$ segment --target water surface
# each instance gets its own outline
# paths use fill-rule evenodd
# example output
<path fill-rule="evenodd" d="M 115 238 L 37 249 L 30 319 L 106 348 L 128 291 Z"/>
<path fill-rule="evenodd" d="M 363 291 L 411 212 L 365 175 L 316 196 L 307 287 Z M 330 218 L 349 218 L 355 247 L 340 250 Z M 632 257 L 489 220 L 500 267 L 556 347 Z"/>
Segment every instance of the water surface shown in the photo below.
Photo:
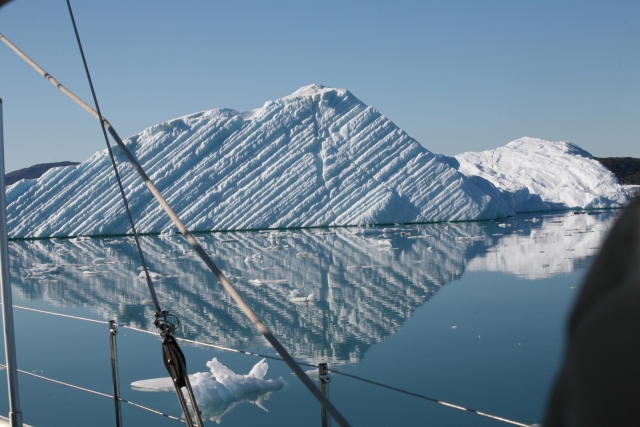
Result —
<path fill-rule="evenodd" d="M 380 227 L 198 234 L 199 240 L 253 308 L 296 359 L 313 364 L 326 362 L 336 369 L 463 406 L 527 423 L 538 422 L 562 350 L 563 324 L 580 281 L 618 211 L 593 214 L 567 212 L 523 215 L 501 222 L 496 221 Z M 14 304 L 103 320 L 109 319 L 152 331 L 153 309 L 144 281 L 138 278 L 140 264 L 130 238 L 82 238 L 10 242 Z M 155 281 L 161 305 L 181 317 L 180 337 L 276 356 L 180 236 L 168 237 L 143 237 L 142 242 L 151 270 L 162 276 Z M 106 326 L 15 309 L 19 368 L 103 392 L 111 393 L 108 332 Z M 489 426 L 502 424 L 334 374 L 330 387 L 331 398 L 353 425 L 443 425 Z M 227 425 L 319 425 L 319 406 L 282 362 L 270 361 L 267 378 L 283 377 L 288 385 L 269 396 L 203 408 L 207 419 Z M 20 374 L 24 421 L 34 425 L 114 425 L 113 404 L 110 400 Z M 179 417 L 179 406 L 173 394 L 135 391 L 128 386 L 132 381 L 165 376 L 158 337 L 121 328 L 118 340 L 121 393 L 125 398 Z M 259 359 L 246 355 L 184 345 L 190 372 L 207 370 L 205 363 L 215 357 L 239 374 L 246 374 Z M 124 405 L 124 424 L 179 425 L 177 422 Z M 7 412 L 6 387 L 0 388 L 0 410 Z M 49 272 L 43 274 L 42 264 L 49 264 Z"/>

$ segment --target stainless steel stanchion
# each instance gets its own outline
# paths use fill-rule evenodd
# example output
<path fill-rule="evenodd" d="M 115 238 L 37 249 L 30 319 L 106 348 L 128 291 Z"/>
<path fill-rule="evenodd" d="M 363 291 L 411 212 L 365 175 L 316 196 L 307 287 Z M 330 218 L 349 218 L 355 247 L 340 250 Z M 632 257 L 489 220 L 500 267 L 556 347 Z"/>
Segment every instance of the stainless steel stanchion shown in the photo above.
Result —
<path fill-rule="evenodd" d="M 121 427 L 122 425 L 121 404 L 119 392 L 119 381 L 117 359 L 117 353 L 116 340 L 117 330 L 115 320 L 109 320 L 109 328 L 111 361 L 113 388 L 113 392 L 115 408 L 116 426 Z"/>
<path fill-rule="evenodd" d="M 328 385 L 331 380 L 331 375 L 327 368 L 327 363 L 320 363 L 318 366 L 319 379 L 321 392 L 325 395 L 328 400 L 330 396 L 329 391 L 329 385 Z M 324 406 L 321 406 L 321 411 L 322 427 L 331 427 L 331 418 Z"/>
<path fill-rule="evenodd" d="M 9 418 L 11 427 L 22 427 L 22 414 L 20 408 L 20 403 L 18 387 L 17 368 L 12 303 L 11 286 L 9 268 L 8 243 L 8 237 L 6 207 L 5 173 L 2 108 L 2 101 L 0 98 L 0 266 L 1 270 L 0 279 L 0 286 L 2 290 L 5 352 L 7 377 L 9 397 Z"/>

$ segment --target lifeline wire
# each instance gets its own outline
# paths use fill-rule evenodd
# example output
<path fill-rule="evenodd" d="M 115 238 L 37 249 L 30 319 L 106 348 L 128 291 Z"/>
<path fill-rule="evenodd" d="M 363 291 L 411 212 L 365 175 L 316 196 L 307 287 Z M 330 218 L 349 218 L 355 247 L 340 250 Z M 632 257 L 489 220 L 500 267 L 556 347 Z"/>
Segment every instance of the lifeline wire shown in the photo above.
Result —
<path fill-rule="evenodd" d="M 82 391 L 112 399 L 114 397 L 108 394 L 85 388 L 68 383 L 53 379 L 33 373 L 26 371 L 18 369 L 19 372 L 28 375 L 51 382 L 62 385 Z M 122 398 L 119 398 L 120 401 L 150 412 L 184 423 L 185 421 L 177 417 L 167 414 L 161 412 L 133 402 L 127 400 Z M 0 364 L 0 367 L 7 367 L 3 364 Z M 90 320 L 89 318 L 84 320 Z"/>
<path fill-rule="evenodd" d="M 43 69 L 34 62 L 4 36 L 0 33 L 0 39 L 40 74 L 94 117 L 102 122 L 136 171 L 140 176 L 149 190 L 183 236 L 215 276 L 228 294 L 264 337 L 281 356 L 284 361 L 313 395 L 319 403 L 325 407 L 338 424 L 344 427 L 351 426 L 347 420 L 304 372 L 289 353 L 246 302 L 235 288 L 228 280 L 171 207 L 119 136 L 111 124 L 91 107 L 70 91 Z"/>
<path fill-rule="evenodd" d="M 446 406 L 451 408 L 468 412 L 485 417 L 522 427 L 531 427 L 531 425 L 522 423 L 461 406 L 456 405 L 417 393 L 405 390 L 392 386 L 354 375 L 345 373 L 339 370 L 328 368 L 330 372 L 391 390 Z M 278 361 L 284 361 L 282 358 L 238 349 L 229 348 L 217 345 L 176 337 L 177 340 L 196 345 L 213 348 L 226 351 L 260 357 Z M 14 305 L 14 308 L 22 309 L 52 315 L 97 323 L 108 324 L 108 321 L 103 321 L 74 316 Z M 154 333 L 143 329 L 116 323 L 117 326 L 136 331 L 155 335 Z M 317 368 L 317 366 L 309 363 L 301 362 L 296 362 L 300 365 Z"/>

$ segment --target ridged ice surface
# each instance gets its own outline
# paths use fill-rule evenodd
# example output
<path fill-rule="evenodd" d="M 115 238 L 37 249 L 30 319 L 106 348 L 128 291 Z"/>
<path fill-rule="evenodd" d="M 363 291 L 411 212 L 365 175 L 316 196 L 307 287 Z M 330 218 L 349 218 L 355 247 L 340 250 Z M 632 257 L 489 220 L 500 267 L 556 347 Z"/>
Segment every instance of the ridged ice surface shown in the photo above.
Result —
<path fill-rule="evenodd" d="M 469 152 L 460 154 L 454 157 L 459 163 L 458 170 L 469 177 L 474 176 L 486 179 L 501 191 L 505 200 L 514 211 L 520 212 L 578 208 L 586 209 L 623 207 L 629 201 L 629 197 L 614 175 L 589 153 L 571 142 L 556 142 L 535 138 L 523 137 L 497 149 L 480 152 Z"/>
<path fill-rule="evenodd" d="M 495 192 L 484 190 L 419 144 L 377 111 L 361 102 L 346 90 L 312 85 L 250 112 L 220 109 L 198 113 L 156 125 L 124 141 L 189 229 L 198 231 L 420 222 L 501 218 L 513 213 Z M 129 230 L 108 155 L 103 150 L 78 166 L 52 169 L 37 180 L 23 180 L 8 189 L 8 223 L 10 237 L 30 237 L 121 234 Z M 117 148 L 116 156 L 136 224 L 141 233 L 166 232 L 174 227 Z"/>

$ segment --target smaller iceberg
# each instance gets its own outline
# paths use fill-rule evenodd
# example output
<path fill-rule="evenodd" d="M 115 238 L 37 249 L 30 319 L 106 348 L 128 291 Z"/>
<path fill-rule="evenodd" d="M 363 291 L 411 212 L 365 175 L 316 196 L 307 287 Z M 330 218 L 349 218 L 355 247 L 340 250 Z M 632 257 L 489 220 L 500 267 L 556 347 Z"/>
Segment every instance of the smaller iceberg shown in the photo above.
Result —
<path fill-rule="evenodd" d="M 188 376 L 192 387 L 194 396 L 204 418 L 220 423 L 223 416 L 231 410 L 238 404 L 245 401 L 255 404 L 267 412 L 264 403 L 272 393 L 283 388 L 286 383 L 282 377 L 265 381 L 268 365 L 264 358 L 256 364 L 247 375 L 236 374 L 217 360 L 217 357 L 206 363 L 211 372 L 199 372 Z M 173 381 L 170 377 L 134 381 L 131 386 L 134 390 L 145 391 L 174 391 Z M 190 398 L 184 392 L 186 400 Z"/>

